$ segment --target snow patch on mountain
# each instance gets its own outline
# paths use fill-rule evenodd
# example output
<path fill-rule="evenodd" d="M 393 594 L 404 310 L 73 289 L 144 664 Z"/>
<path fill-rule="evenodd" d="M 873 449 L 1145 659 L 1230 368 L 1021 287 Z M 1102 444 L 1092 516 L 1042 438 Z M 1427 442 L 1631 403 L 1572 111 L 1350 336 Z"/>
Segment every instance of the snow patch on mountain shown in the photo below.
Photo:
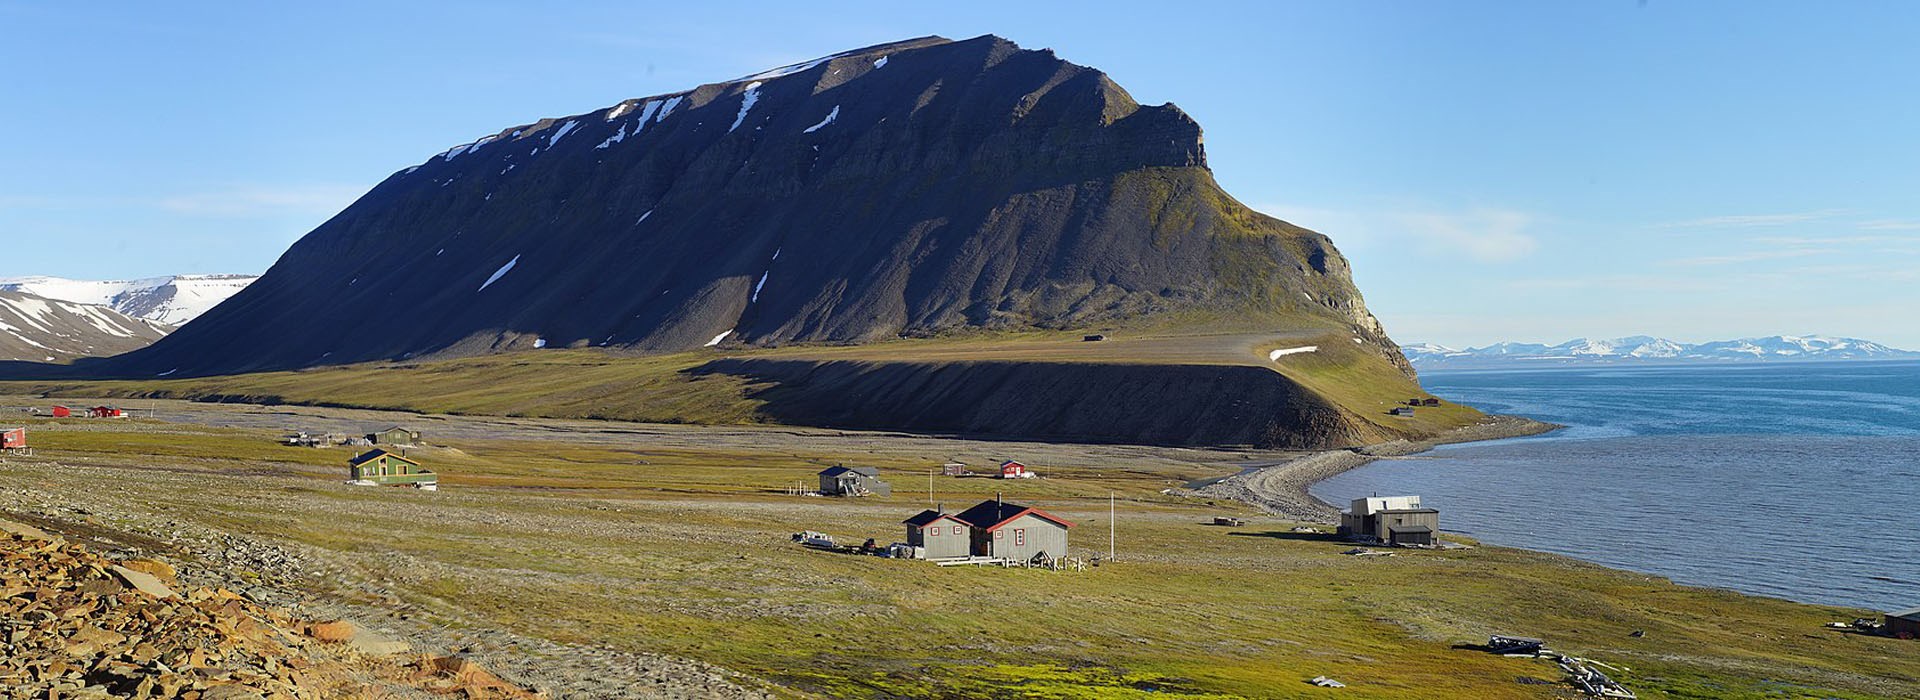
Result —
<path fill-rule="evenodd" d="M 46 276 L 0 278 L 0 291 L 13 291 L 53 300 L 106 307 L 124 314 L 172 326 L 181 325 L 204 313 L 252 283 L 258 277 L 253 275 L 176 275 L 132 280 L 77 280 Z"/>

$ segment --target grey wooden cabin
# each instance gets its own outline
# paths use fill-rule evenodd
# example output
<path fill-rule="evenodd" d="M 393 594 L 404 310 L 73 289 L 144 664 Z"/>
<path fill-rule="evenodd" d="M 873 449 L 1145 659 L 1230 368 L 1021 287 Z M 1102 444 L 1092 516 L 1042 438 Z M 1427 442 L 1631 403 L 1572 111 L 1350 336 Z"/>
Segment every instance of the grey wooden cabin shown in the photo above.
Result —
<path fill-rule="evenodd" d="M 845 496 L 864 496 L 868 495 L 889 496 L 891 492 L 891 486 L 878 478 L 878 469 L 871 467 L 851 467 L 837 465 L 818 472 L 819 484 L 819 492 L 824 495 Z"/>
<path fill-rule="evenodd" d="M 971 527 L 971 550 L 974 555 L 1016 561 L 1029 561 L 1043 553 L 1050 559 L 1065 557 L 1068 551 L 1068 533 L 1072 523 L 1035 508 L 990 499 L 954 516 Z"/>
<path fill-rule="evenodd" d="M 933 560 L 963 558 L 972 554 L 972 526 L 950 514 L 935 510 L 926 510 L 902 522 L 906 527 L 906 544 L 922 548 L 922 558 Z"/>
<path fill-rule="evenodd" d="M 1349 511 L 1342 514 L 1338 533 L 1344 536 L 1376 540 L 1387 544 L 1432 545 L 1439 530 L 1439 512 L 1434 509 L 1421 507 L 1418 495 L 1393 497 L 1372 497 L 1353 500 Z"/>

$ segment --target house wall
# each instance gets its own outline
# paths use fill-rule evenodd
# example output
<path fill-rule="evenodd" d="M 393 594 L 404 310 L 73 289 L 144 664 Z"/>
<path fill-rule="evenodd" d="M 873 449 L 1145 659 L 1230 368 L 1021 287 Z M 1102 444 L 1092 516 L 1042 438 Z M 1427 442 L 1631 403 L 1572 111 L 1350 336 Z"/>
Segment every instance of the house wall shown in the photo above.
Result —
<path fill-rule="evenodd" d="M 1887 615 L 1885 619 L 1885 630 L 1887 634 L 1898 636 L 1903 634 L 1913 638 L 1920 638 L 1920 621 Z"/>
<path fill-rule="evenodd" d="M 1061 557 L 1067 553 L 1067 528 L 1032 514 L 1027 514 L 1001 526 L 983 541 L 989 542 L 988 550 L 989 556 L 1020 561 L 1025 561 L 1043 550 L 1053 557 Z M 1024 531 L 1024 543 L 1018 531 Z"/>
<path fill-rule="evenodd" d="M 949 519 L 943 519 L 924 528 L 908 527 L 908 544 L 925 548 L 924 555 L 926 559 L 936 559 L 957 558 L 969 556 L 972 550 L 973 528 L 958 524 Z M 940 532 L 936 535 L 931 532 L 936 529 Z"/>
<path fill-rule="evenodd" d="M 1373 534 L 1383 540 L 1389 539 L 1390 533 L 1390 527 L 1397 525 L 1423 525 L 1430 528 L 1437 534 L 1439 530 L 1439 514 L 1435 512 L 1416 512 L 1408 513 L 1388 511 L 1379 513 L 1372 519 L 1374 529 Z"/>

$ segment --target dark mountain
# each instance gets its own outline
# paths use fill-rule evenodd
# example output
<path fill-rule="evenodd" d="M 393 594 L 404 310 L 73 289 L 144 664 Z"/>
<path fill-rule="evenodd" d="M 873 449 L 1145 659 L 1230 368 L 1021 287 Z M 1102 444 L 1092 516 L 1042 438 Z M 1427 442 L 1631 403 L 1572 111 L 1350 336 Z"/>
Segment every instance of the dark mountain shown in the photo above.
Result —
<path fill-rule="evenodd" d="M 1248 329 L 1319 327 L 1355 334 L 1405 367 L 1349 280 L 1345 261 L 1325 237 L 1254 212 L 1222 192 L 1207 169 L 1199 125 L 1173 105 L 1141 106 L 1104 74 L 989 35 L 965 41 L 925 38 L 862 49 L 677 94 L 627 100 L 605 110 L 504 129 L 394 174 L 294 245 L 262 278 L 157 345 L 93 367 L 100 373 L 205 375 L 374 360 L 454 356 L 539 347 L 607 346 L 639 352 L 679 351 L 717 344 L 850 343 L 978 329 L 1065 328 L 1100 323 L 1204 324 Z"/>

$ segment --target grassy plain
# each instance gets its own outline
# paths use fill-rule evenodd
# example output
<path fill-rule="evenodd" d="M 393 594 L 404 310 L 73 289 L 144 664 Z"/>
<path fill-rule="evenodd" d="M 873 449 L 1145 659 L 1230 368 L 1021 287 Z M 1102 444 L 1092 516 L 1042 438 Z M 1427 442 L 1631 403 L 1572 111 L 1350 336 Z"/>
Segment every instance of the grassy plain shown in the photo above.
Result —
<path fill-rule="evenodd" d="M 329 409 L 280 409 L 160 402 L 159 414 L 181 422 L 38 420 L 29 425 L 40 456 L 0 465 L 0 485 L 16 505 L 52 498 L 86 505 L 88 527 L 148 536 L 189 524 L 285 546 L 329 565 L 332 574 L 280 581 L 323 599 L 381 599 L 416 619 L 478 640 L 503 631 L 616 650 L 655 652 L 704 660 L 767 680 L 784 696 L 1127 698 L 1169 697 L 1536 698 L 1561 696 L 1566 688 L 1522 682 L 1558 680 L 1552 665 L 1453 648 L 1501 632 L 1542 636 L 1557 648 L 1632 669 L 1619 675 L 1644 698 L 1844 698 L 1920 696 L 1920 660 L 1911 642 L 1829 633 L 1820 624 L 1865 613 L 1694 588 L 1549 555 L 1494 547 L 1350 558 L 1342 545 L 1230 504 L 1180 500 L 1159 493 L 1171 483 L 1231 472 L 1240 452 L 970 441 L 890 434 L 772 428 L 652 427 L 524 419 L 434 418 Z M 846 540 L 901 538 L 899 521 L 933 501 L 959 508 L 1000 492 L 1072 519 L 1076 556 L 1106 550 L 1108 494 L 1118 498 L 1118 561 L 1079 572 L 958 568 L 803 550 L 787 540 L 795 530 L 820 529 Z M 346 450 L 279 447 L 272 427 L 338 430 L 420 422 L 434 446 L 412 452 L 444 475 L 440 493 L 342 486 Z M 892 498 L 848 500 L 787 496 L 782 489 L 835 461 L 879 465 L 896 484 Z M 953 457 L 979 465 L 997 456 L 1044 464 L 1048 478 L 1025 481 L 937 478 L 929 498 L 925 469 Z M 1216 513 L 1246 517 L 1243 529 L 1202 525 Z M 1317 674 L 1345 681 L 1342 691 L 1306 685 Z"/>
<path fill-rule="evenodd" d="M 693 371 L 719 358 L 827 361 L 846 360 L 878 363 L 1023 362 L 1182 365 L 1237 365 L 1269 368 L 1327 398 L 1389 435 L 1428 436 L 1484 418 L 1476 409 L 1453 404 L 1421 410 L 1413 418 L 1391 417 L 1386 411 L 1407 398 L 1429 396 L 1417 383 L 1343 332 L 1312 330 L 1273 333 L 1159 334 L 1126 330 L 1103 342 L 1082 342 L 1080 332 L 1025 332 L 901 340 L 852 346 L 805 345 L 775 348 L 720 348 L 668 355 L 632 356 L 591 349 L 558 349 L 426 362 L 375 363 L 217 377 L 104 381 L 0 381 L 0 391 L 74 398 L 124 399 L 142 397 L 387 409 L 428 413 L 599 419 L 664 423 L 735 425 L 775 422 L 758 391 L 768 386 L 745 377 Z M 1269 360 L 1269 350 L 1308 345 L 1319 350 Z"/>

